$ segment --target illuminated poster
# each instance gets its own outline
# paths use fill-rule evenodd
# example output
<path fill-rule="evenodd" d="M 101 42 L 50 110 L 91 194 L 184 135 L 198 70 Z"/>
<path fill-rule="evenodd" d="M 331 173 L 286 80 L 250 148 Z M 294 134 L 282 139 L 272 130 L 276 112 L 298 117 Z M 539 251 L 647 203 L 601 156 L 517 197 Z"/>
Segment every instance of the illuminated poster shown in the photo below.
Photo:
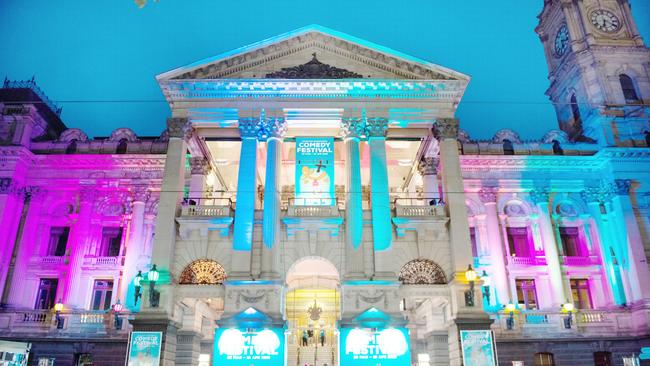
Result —
<path fill-rule="evenodd" d="M 356 366 L 360 365 L 385 366 L 410 366 L 410 352 L 408 331 L 404 328 L 389 328 L 379 329 L 375 331 L 365 328 L 342 328 L 340 331 L 340 354 L 341 366 Z"/>
<path fill-rule="evenodd" d="M 284 330 L 281 328 L 277 328 L 258 330 L 249 330 L 230 328 L 217 328 L 215 334 L 215 347 L 213 357 L 213 366 L 284 366 Z"/>
<path fill-rule="evenodd" d="M 127 360 L 127 366 L 159 366 L 161 353 L 162 339 L 162 332 L 137 332 L 133 331 L 131 335 L 129 350 Z"/>
<path fill-rule="evenodd" d="M 296 142 L 295 201 L 295 205 L 332 205 L 335 203 L 334 196 L 334 141 L 332 137 L 297 137 Z"/>
<path fill-rule="evenodd" d="M 471 331 L 460 331 L 462 350 L 462 354 L 464 362 L 464 366 L 496 366 L 493 338 L 491 330 L 473 330 Z"/>

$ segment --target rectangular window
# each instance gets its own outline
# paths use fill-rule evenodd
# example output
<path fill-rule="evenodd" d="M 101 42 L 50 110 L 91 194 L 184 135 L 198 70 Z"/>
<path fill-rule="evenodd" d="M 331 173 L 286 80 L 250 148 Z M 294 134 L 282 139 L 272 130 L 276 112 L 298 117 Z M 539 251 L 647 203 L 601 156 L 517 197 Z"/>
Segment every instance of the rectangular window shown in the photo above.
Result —
<path fill-rule="evenodd" d="M 112 294 L 113 288 L 113 281 L 105 280 L 95 280 L 93 288 L 92 310 L 108 310 L 111 305 Z"/>
<path fill-rule="evenodd" d="M 535 281 L 532 279 L 517 279 L 516 284 L 518 303 L 524 307 L 525 309 L 532 310 L 538 309 L 536 293 Z"/>
<path fill-rule="evenodd" d="M 69 227 L 52 227 L 50 230 L 50 234 L 47 253 L 48 256 L 65 256 L 66 248 L 69 236 Z"/>
<path fill-rule="evenodd" d="M 592 309 L 591 297 L 590 292 L 589 285 L 589 281 L 586 279 L 571 279 L 570 284 L 572 295 L 573 302 L 578 309 Z"/>
<path fill-rule="evenodd" d="M 122 228 L 118 227 L 107 227 L 103 228 L 102 235 L 102 239 L 99 256 L 108 257 L 112 257 L 119 256 L 121 247 L 122 235 Z"/>
<path fill-rule="evenodd" d="M 524 227 L 525 228 L 519 228 L 507 227 L 507 237 L 511 256 L 524 257 L 529 257 L 531 256 L 529 243 L 528 238 L 528 229 Z"/>
<path fill-rule="evenodd" d="M 478 257 L 477 243 L 476 232 L 475 227 L 471 227 L 469 228 L 470 232 L 470 236 L 472 252 L 473 257 Z"/>
<path fill-rule="evenodd" d="M 58 279 L 41 279 L 39 285 L 34 308 L 37 309 L 43 309 L 47 310 L 52 309 L 55 303 L 55 299 L 57 291 L 58 283 Z"/>
<path fill-rule="evenodd" d="M 578 227 L 560 227 L 559 230 L 564 256 L 572 256 L 576 257 L 581 256 L 586 256 L 586 253 L 582 250 L 582 246 L 580 241 Z"/>

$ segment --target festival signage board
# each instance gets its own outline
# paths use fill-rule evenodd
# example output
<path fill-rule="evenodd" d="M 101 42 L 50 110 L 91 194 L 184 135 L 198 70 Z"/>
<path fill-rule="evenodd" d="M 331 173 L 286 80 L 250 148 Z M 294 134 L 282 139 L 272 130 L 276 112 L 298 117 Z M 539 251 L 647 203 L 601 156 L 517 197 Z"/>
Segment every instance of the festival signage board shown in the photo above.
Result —
<path fill-rule="evenodd" d="M 160 366 L 160 361 L 162 342 L 162 332 L 145 332 L 133 331 L 130 336 L 129 348 L 127 360 L 127 366 Z"/>
<path fill-rule="evenodd" d="M 284 342 L 285 337 L 283 328 L 248 329 L 228 328 L 217 328 L 215 332 L 215 338 L 213 357 L 213 366 L 284 366 L 285 347 Z"/>
<path fill-rule="evenodd" d="M 471 330 L 467 331 L 463 330 L 460 333 L 462 350 L 463 362 L 464 366 L 495 366 L 497 365 L 496 361 L 494 343 L 492 333 L 490 330 Z"/>
<path fill-rule="evenodd" d="M 374 366 L 410 366 L 411 362 L 408 329 L 404 328 L 391 328 L 374 329 L 366 328 L 340 328 L 340 347 L 339 345 L 341 366 L 373 365 Z"/>
<path fill-rule="evenodd" d="M 296 137 L 295 176 L 295 205 L 327 206 L 335 204 L 334 150 L 334 139 L 331 137 Z"/>

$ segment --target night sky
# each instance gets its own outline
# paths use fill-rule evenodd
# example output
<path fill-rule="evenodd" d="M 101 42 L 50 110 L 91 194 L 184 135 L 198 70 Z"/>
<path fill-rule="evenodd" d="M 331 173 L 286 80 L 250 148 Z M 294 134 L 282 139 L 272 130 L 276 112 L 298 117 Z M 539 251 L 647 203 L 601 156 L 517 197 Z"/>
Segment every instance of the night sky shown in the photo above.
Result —
<path fill-rule="evenodd" d="M 541 44 L 534 30 L 543 0 L 462 1 L 432 0 L 388 1 L 374 0 L 274 0 L 236 1 L 216 0 L 161 0 L 140 10 L 132 0 L 55 1 L 49 0 L 0 0 L 0 75 L 13 80 L 28 79 L 33 76 L 49 97 L 63 107 L 62 119 L 68 126 L 81 128 L 90 136 L 106 136 L 117 127 L 130 127 L 139 135 L 157 136 L 164 128 L 169 109 L 154 78 L 158 74 L 186 64 L 314 23 L 337 30 L 470 75 L 472 80 L 457 114 L 464 129 L 474 138 L 490 138 L 499 128 L 513 128 L 525 139 L 538 139 L 548 130 L 557 127 L 553 109 L 544 93 L 548 85 L 546 65 Z M 650 0 L 631 0 L 634 15 L 644 39 L 650 40 Z"/>

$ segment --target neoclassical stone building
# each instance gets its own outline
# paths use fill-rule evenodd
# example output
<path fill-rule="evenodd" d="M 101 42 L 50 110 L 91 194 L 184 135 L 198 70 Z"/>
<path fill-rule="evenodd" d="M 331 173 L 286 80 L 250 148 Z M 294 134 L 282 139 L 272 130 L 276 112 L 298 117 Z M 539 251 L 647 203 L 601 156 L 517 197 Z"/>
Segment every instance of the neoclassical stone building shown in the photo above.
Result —
<path fill-rule="evenodd" d="M 2 105 L 0 223 L 0 286 L 3 308 L 0 314 L 0 339 L 32 343 L 32 360 L 51 357 L 102 364 L 123 363 L 128 331 L 163 331 L 162 365 L 231 365 L 236 360 L 268 365 L 343 365 L 366 362 L 383 365 L 468 365 L 470 354 L 462 354 L 461 330 L 492 330 L 500 364 L 549 365 L 624 365 L 650 345 L 650 272 L 647 260 L 650 247 L 650 53 L 638 34 L 627 1 L 601 0 L 566 2 L 547 0 L 536 30 L 545 46 L 551 84 L 547 93 L 557 110 L 558 128 L 533 141 L 523 141 L 514 130 L 498 130 L 490 141 L 473 140 L 454 115 L 470 79 L 467 75 L 319 26 L 310 26 L 158 75 L 157 79 L 173 114 L 159 138 L 136 137 L 129 129 L 118 129 L 108 138 L 89 139 L 81 130 L 66 129 L 55 109 L 33 83 L 5 83 L 0 99 L 13 101 Z M 239 336 L 280 340 L 255 346 L 255 359 L 232 351 Z M 50 308 L 61 302 L 62 330 Z M 156 269 L 158 276 L 151 287 L 147 274 Z M 143 276 L 140 289 L 133 286 L 139 270 Z M 125 307 L 119 312 L 109 310 L 119 300 Z M 359 344 L 359 328 L 371 336 Z M 129 319 L 117 326 L 115 318 Z"/>

